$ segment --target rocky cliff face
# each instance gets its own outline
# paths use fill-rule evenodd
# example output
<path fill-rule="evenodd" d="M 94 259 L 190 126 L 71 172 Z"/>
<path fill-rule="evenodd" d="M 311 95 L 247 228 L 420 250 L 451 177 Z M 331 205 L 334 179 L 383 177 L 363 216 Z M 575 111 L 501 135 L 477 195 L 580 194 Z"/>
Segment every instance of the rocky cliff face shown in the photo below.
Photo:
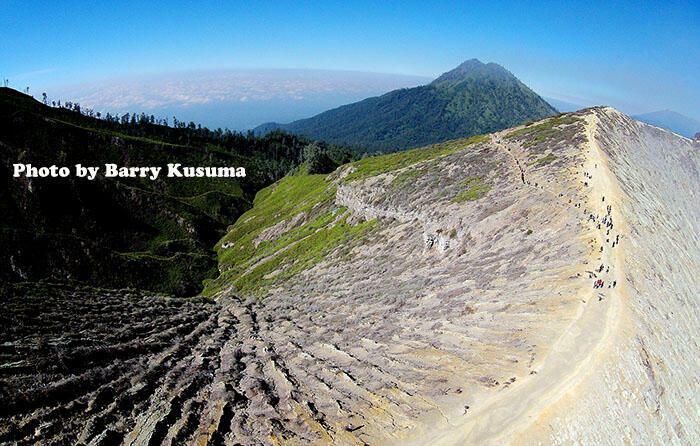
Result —
<path fill-rule="evenodd" d="M 2 441 L 75 440 L 97 443 L 106 439 L 131 444 L 183 443 L 238 444 L 557 444 L 578 441 L 588 444 L 691 444 L 699 442 L 697 353 L 700 239 L 698 144 L 638 122 L 606 107 L 563 115 L 478 138 L 459 140 L 346 165 L 329 175 L 292 175 L 259 192 L 252 207 L 218 244 L 220 277 L 206 288 L 217 304 L 193 303 L 200 306 L 173 328 L 172 347 L 162 347 L 154 333 L 132 370 L 100 375 L 76 392 L 41 403 L 33 392 L 17 397 L 12 414 L 4 414 Z M 66 374 L 79 374 L 68 366 L 59 377 L 46 372 L 43 385 L 61 386 Z M 31 342 L 6 336 L 15 356 Z M 128 298 L 118 305 L 135 308 Z"/>

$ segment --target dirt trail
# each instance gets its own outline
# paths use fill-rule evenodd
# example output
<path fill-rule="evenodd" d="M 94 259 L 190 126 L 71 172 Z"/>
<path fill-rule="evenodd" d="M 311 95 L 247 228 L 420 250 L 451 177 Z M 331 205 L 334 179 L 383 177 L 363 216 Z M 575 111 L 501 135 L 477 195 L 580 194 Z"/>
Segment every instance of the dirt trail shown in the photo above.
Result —
<path fill-rule="evenodd" d="M 604 225 L 599 230 L 594 223 L 591 235 L 595 236 L 587 265 L 581 265 L 582 271 L 602 263 L 612 271 L 606 277 L 604 288 L 582 290 L 581 303 L 574 321 L 551 347 L 548 353 L 540 362 L 536 373 L 525 378 L 512 385 L 509 391 L 498 394 L 479 404 L 470 413 L 469 420 L 452 430 L 421 441 L 436 445 L 475 444 L 489 444 L 498 445 L 509 444 L 518 433 L 524 431 L 543 413 L 583 380 L 594 369 L 601 354 L 610 347 L 610 340 L 617 328 L 617 322 L 623 309 L 621 303 L 624 291 L 622 278 L 625 274 L 619 250 L 612 248 L 610 243 L 605 243 L 606 231 Z M 593 173 L 593 178 L 586 180 L 589 186 L 585 189 L 589 200 L 582 206 L 596 214 L 604 215 L 606 205 L 612 205 L 616 234 L 625 224 L 615 211 L 619 198 L 616 187 L 610 176 L 602 153 L 593 136 L 597 119 L 594 115 L 587 115 L 586 130 L 589 142 L 585 148 L 586 160 L 582 170 Z M 498 147 L 507 150 L 506 144 L 500 138 L 496 140 Z M 614 279 L 621 286 L 606 288 Z M 510 150 L 516 165 L 521 166 L 514 153 Z M 586 283 L 588 288 L 594 283 L 592 279 Z M 603 252 L 599 252 L 600 245 L 604 247 Z M 525 170 L 526 183 L 528 177 Z"/>

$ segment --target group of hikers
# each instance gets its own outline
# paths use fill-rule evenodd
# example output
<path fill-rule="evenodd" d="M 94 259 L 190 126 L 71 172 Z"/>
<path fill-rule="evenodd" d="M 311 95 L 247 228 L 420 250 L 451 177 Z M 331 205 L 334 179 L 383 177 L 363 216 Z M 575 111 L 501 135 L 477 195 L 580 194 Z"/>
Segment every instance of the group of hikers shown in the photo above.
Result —
<path fill-rule="evenodd" d="M 612 212 L 612 205 L 607 204 L 605 208 L 606 212 L 601 219 L 599 215 L 591 213 L 584 209 L 584 215 L 588 214 L 587 221 L 593 222 L 600 231 L 605 227 L 607 237 L 614 228 Z M 526 181 L 523 168 L 520 164 L 518 159 L 514 158 L 520 171 L 521 180 L 523 184 L 530 184 L 530 181 Z M 605 284 L 604 280 L 596 278 L 593 285 L 594 289 L 604 288 Z M 602 263 L 598 269 L 597 273 L 602 273 L 604 269 L 606 274 L 610 272 L 610 266 L 606 267 Z M 612 248 L 619 244 L 619 235 L 616 235 L 612 242 Z M 616 281 L 614 280 L 608 284 L 608 288 L 616 288 Z M 592 179 L 592 175 L 587 172 L 583 172 L 585 179 Z M 573 206 L 581 209 L 581 203 L 578 203 Z M 597 275 L 589 271 L 589 277 Z M 600 245 L 600 252 L 603 253 L 604 247 Z M 605 202 L 605 196 L 602 196 L 601 202 Z M 610 239 L 606 237 L 606 242 L 609 243 Z M 583 185 L 588 186 L 587 180 Z M 562 197 L 564 193 L 560 193 L 559 196 Z M 602 300 L 601 296 L 598 300 Z M 597 168 L 597 164 L 594 166 Z"/>
<path fill-rule="evenodd" d="M 587 215 L 587 221 L 592 222 L 597 228 L 599 230 L 605 229 L 606 233 L 605 243 L 610 243 L 610 233 L 614 228 L 611 204 L 607 204 L 605 208 L 605 213 L 601 219 L 599 215 L 591 213 L 589 214 L 587 210 L 584 210 L 584 215 Z M 595 273 L 589 270 L 589 278 L 596 277 L 592 288 L 597 289 L 605 287 L 605 281 L 598 278 L 596 273 L 600 274 L 604 271 L 607 275 L 610 271 L 610 266 L 605 267 L 602 263 Z M 619 244 L 619 234 L 613 238 L 611 246 L 613 248 Z M 593 179 L 592 175 L 584 171 L 583 175 L 586 180 Z M 616 288 L 616 281 L 614 280 L 608 284 L 608 288 Z M 602 243 L 600 249 L 600 253 L 604 252 L 604 247 Z M 605 196 L 602 195 L 601 202 L 605 202 Z M 583 185 L 588 186 L 588 181 L 585 181 Z M 602 295 L 600 295 L 598 300 L 602 300 Z M 597 164 L 594 165 L 597 169 Z"/>
<path fill-rule="evenodd" d="M 599 288 L 603 288 L 605 283 L 602 279 L 597 279 L 594 283 L 594 284 L 593 288 L 595 289 Z M 616 281 L 612 281 L 612 284 L 610 284 L 609 283 L 608 288 L 615 288 L 616 286 Z"/>
<path fill-rule="evenodd" d="M 610 235 L 610 231 L 614 228 L 612 212 L 612 205 L 608 204 L 605 208 L 606 212 L 601 219 L 599 215 L 589 214 L 587 220 L 587 221 L 591 221 L 596 225 L 598 230 L 605 229 L 606 231 L 606 237 Z M 594 289 L 602 288 L 605 286 L 605 282 L 601 279 L 596 278 L 593 285 Z M 605 265 L 601 264 L 596 273 L 602 273 L 605 269 L 605 273 L 610 273 L 610 266 L 605 267 Z M 619 233 L 612 241 L 611 247 L 614 247 L 619 244 Z M 608 288 L 616 288 L 616 281 L 614 280 L 608 284 Z M 590 174 L 584 173 L 585 177 L 590 178 Z M 606 243 L 610 243 L 610 238 L 606 238 Z M 603 246 L 600 246 L 600 252 L 603 253 Z M 601 202 L 605 202 L 605 198 L 603 195 Z"/>

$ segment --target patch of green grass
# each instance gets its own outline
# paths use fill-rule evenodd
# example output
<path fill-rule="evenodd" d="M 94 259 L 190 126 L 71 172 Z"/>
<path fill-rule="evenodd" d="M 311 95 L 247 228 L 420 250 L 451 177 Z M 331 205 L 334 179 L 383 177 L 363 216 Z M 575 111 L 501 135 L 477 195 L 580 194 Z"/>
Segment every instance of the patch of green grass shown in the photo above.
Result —
<path fill-rule="evenodd" d="M 378 175 L 395 170 L 401 169 L 420 162 L 432 159 L 452 153 L 463 149 L 471 145 L 488 141 L 491 138 L 487 135 L 479 135 L 469 138 L 460 139 L 432 145 L 426 147 L 409 150 L 376 157 L 366 158 L 351 164 L 356 169 L 348 175 L 344 180 L 350 182 Z"/>
<path fill-rule="evenodd" d="M 333 250 L 341 245 L 346 245 L 358 239 L 365 233 L 377 227 L 377 220 L 351 225 L 347 224 L 346 220 L 347 216 L 343 216 L 335 225 L 328 225 L 320 228 L 269 260 L 258 265 L 254 268 L 233 279 L 233 284 L 238 292 L 245 294 L 251 294 L 257 297 L 263 297 L 267 290 L 276 283 L 283 282 L 298 273 L 311 267 L 322 260 Z M 279 272 L 273 277 L 264 277 L 273 272 Z"/>
<path fill-rule="evenodd" d="M 526 126 L 524 128 L 516 130 L 505 135 L 505 138 L 512 138 L 520 136 L 533 136 L 540 141 L 558 132 L 552 128 L 556 126 L 566 124 L 572 124 L 581 120 L 575 117 L 561 117 L 559 118 L 553 118 L 541 124 Z"/>
<path fill-rule="evenodd" d="M 555 155 L 551 153 L 549 153 L 549 154 L 538 159 L 534 161 L 528 163 L 528 165 L 534 165 L 541 166 L 546 165 L 552 162 L 556 159 Z"/>
<path fill-rule="evenodd" d="M 253 208 L 241 216 L 225 237 L 218 243 L 219 264 L 224 273 L 218 278 L 207 282 L 203 295 L 210 295 L 232 284 L 238 292 L 261 297 L 272 284 L 288 278 L 320 261 L 330 251 L 341 244 L 348 243 L 376 226 L 376 221 L 353 225 L 347 224 L 347 210 L 334 204 L 336 187 L 326 180 L 326 175 L 308 175 L 301 170 L 262 190 L 256 195 Z M 269 240 L 256 240 L 261 232 L 284 221 L 278 233 L 272 234 Z M 274 272 L 274 277 L 264 277 Z M 225 243 L 228 248 L 221 248 Z"/>
<path fill-rule="evenodd" d="M 410 169 L 400 173 L 394 178 L 391 183 L 394 188 L 399 188 L 407 183 L 416 179 L 419 174 L 419 170 L 415 169 Z"/>
<path fill-rule="evenodd" d="M 483 177 L 470 177 L 458 183 L 460 187 L 463 188 L 451 201 L 457 203 L 461 203 L 467 201 L 473 201 L 482 198 L 487 194 L 491 187 L 491 183 L 485 182 Z"/>
<path fill-rule="evenodd" d="M 336 188 L 325 181 L 325 175 L 308 175 L 300 171 L 297 174 L 285 177 L 274 184 L 258 192 L 254 200 L 254 206 L 240 217 L 236 224 L 229 228 L 228 234 L 221 239 L 217 245 L 219 249 L 223 243 L 233 243 L 235 247 L 219 250 L 219 263 L 224 266 L 228 266 L 232 264 L 241 265 L 260 253 L 268 244 L 262 242 L 256 247 L 254 243 L 255 238 L 266 228 L 273 226 L 285 220 L 290 220 L 299 214 L 307 214 L 313 206 L 326 207 L 334 201 Z M 313 224 L 307 226 L 308 230 L 316 229 Z M 328 213 L 320 219 L 328 217 Z"/>

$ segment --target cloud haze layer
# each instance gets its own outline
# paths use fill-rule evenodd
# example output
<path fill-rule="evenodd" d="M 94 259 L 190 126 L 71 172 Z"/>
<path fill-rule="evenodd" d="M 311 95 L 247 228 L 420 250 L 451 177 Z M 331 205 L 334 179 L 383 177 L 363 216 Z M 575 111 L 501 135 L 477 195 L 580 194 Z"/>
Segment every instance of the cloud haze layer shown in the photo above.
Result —
<path fill-rule="evenodd" d="M 69 100 L 104 113 L 144 112 L 171 119 L 174 114 L 179 120 L 200 122 L 208 126 L 244 130 L 268 121 L 289 121 L 310 116 L 330 108 L 384 93 L 399 88 L 411 87 L 427 83 L 432 79 L 425 77 L 387 74 L 318 70 L 247 70 L 243 71 L 208 71 L 175 73 L 125 78 L 47 89 L 50 99 Z"/>

